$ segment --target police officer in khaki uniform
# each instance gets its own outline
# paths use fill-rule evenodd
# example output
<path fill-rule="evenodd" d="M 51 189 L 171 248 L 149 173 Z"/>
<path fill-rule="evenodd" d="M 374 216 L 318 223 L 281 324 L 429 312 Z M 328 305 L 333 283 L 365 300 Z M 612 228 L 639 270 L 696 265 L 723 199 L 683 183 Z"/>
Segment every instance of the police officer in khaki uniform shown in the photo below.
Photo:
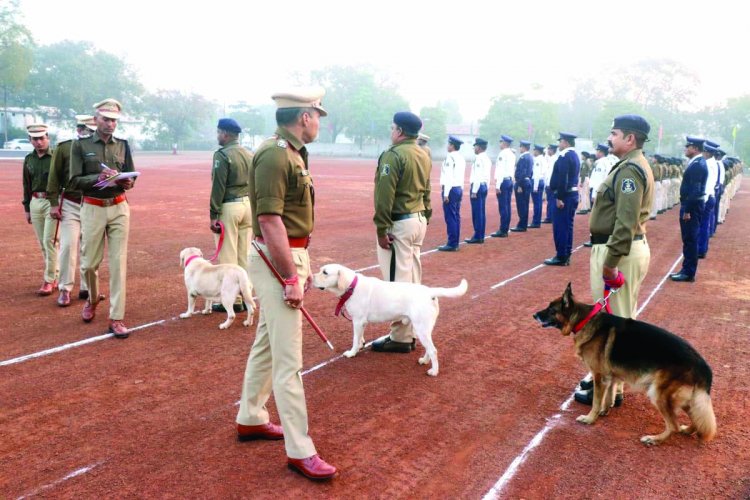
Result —
<path fill-rule="evenodd" d="M 649 164 L 642 149 L 651 127 L 643 117 L 636 115 L 621 115 L 614 119 L 608 141 L 613 153 L 621 160 L 613 166 L 604 182 L 599 187 L 590 218 L 591 241 L 593 245 L 590 258 L 590 280 L 593 299 L 598 300 L 603 297 L 605 283 L 620 282 L 618 278 L 621 272 L 624 282 L 617 292 L 611 295 L 609 302 L 614 315 L 636 319 L 638 293 L 649 267 L 650 251 L 646 236 L 646 227 L 654 200 L 654 178 Z M 581 384 L 583 390 L 575 393 L 576 401 L 590 405 L 593 398 L 593 386 L 583 380 Z M 617 388 L 616 405 L 620 405 L 622 401 L 622 383 Z"/>
<path fill-rule="evenodd" d="M 375 209 L 374 222 L 376 227 L 378 260 L 384 281 L 421 283 L 422 272 L 420 256 L 421 248 L 431 214 L 430 195 L 430 177 L 432 164 L 426 153 L 415 142 L 423 123 L 418 116 L 410 112 L 399 112 L 394 115 L 391 131 L 392 146 L 380 155 L 375 176 L 374 203 Z M 373 342 L 372 347 L 373 351 L 408 353 L 414 349 L 415 344 L 412 326 L 394 321 L 389 335 Z"/>
<path fill-rule="evenodd" d="M 239 440 L 264 439 L 284 439 L 289 467 L 312 479 L 328 479 L 334 477 L 336 469 L 319 457 L 308 431 L 307 411 L 301 375 L 303 365 L 302 352 L 301 307 L 304 293 L 311 281 L 310 264 L 307 248 L 313 228 L 314 189 L 308 165 L 308 154 L 305 144 L 314 141 L 318 134 L 321 117 L 328 115 L 320 103 L 325 90 L 318 88 L 275 94 L 277 130 L 275 136 L 263 142 L 257 150 L 252 162 L 249 188 L 255 238 L 261 248 L 285 280 L 285 287 L 281 286 L 255 249 L 251 248 L 249 273 L 260 303 L 260 311 L 256 336 L 247 363 L 237 420 Z M 270 423 L 266 405 L 272 389 L 282 426 Z"/>
<path fill-rule="evenodd" d="M 60 273 L 59 280 L 59 296 L 57 302 L 60 307 L 70 306 L 70 293 L 74 285 L 76 272 L 80 270 L 77 266 L 81 231 L 80 212 L 82 193 L 69 185 L 69 171 L 70 155 L 73 139 L 58 142 L 52 158 L 50 174 L 47 186 L 47 191 L 51 208 L 51 216 L 58 221 L 60 245 L 59 254 Z M 76 115 L 77 124 L 76 133 L 78 138 L 89 137 L 96 128 L 93 115 Z M 88 299 L 88 288 L 81 272 L 81 277 L 78 297 L 83 300 Z"/>
<path fill-rule="evenodd" d="M 93 321 L 100 298 L 97 272 L 103 258 L 105 238 L 107 240 L 110 283 L 109 331 L 117 338 L 127 338 L 129 334 L 124 321 L 126 298 L 127 252 L 130 212 L 125 192 L 134 186 L 134 177 L 116 180 L 115 185 L 101 189 L 94 186 L 97 182 L 105 180 L 118 172 L 134 172 L 134 166 L 130 148 L 126 140 L 113 137 L 121 113 L 122 105 L 114 99 L 109 98 L 94 105 L 97 131 L 89 137 L 72 142 L 70 165 L 70 186 L 82 193 L 82 203 L 80 211 L 82 240 L 81 253 L 81 270 L 89 290 L 89 297 L 82 311 L 83 322 Z"/>
<path fill-rule="evenodd" d="M 431 150 L 428 144 L 430 137 L 431 136 L 421 133 L 418 134 L 417 142 L 418 146 L 419 146 L 427 153 L 431 160 Z"/>
<path fill-rule="evenodd" d="M 57 285 L 58 267 L 56 246 L 54 241 L 56 226 L 56 222 L 50 215 L 50 203 L 46 192 L 48 179 L 53 151 L 49 148 L 49 139 L 46 124 L 32 124 L 27 126 L 27 133 L 34 150 L 25 157 L 23 167 L 23 202 L 27 224 L 32 224 L 43 255 L 45 266 L 42 286 L 36 293 L 41 296 L 50 296 Z"/>
<path fill-rule="evenodd" d="M 219 264 L 235 264 L 247 270 L 247 263 L 249 240 L 252 227 L 252 215 L 249 198 L 249 177 L 253 154 L 239 144 L 238 137 L 241 132 L 241 127 L 233 118 L 223 118 L 218 121 L 217 132 L 217 140 L 221 148 L 213 154 L 212 187 L 210 201 L 210 229 L 216 234 L 215 238 L 218 245 L 221 231 L 219 222 L 223 223 L 225 231 L 223 243 L 217 259 Z M 234 304 L 235 313 L 246 309 L 239 295 Z M 225 312 L 221 303 L 212 305 L 214 311 Z"/>

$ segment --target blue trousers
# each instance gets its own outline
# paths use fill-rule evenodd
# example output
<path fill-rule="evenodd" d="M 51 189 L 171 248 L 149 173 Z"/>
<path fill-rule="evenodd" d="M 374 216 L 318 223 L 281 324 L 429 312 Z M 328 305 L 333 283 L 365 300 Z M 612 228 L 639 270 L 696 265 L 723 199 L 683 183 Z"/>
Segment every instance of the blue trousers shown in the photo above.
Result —
<path fill-rule="evenodd" d="M 523 180 L 520 182 L 516 182 L 514 188 L 517 212 L 519 217 L 519 221 L 517 225 L 520 228 L 526 229 L 528 225 L 528 218 L 531 189 L 530 181 Z M 520 187 L 521 192 L 518 191 Z"/>
<path fill-rule="evenodd" d="M 698 248 L 699 236 L 705 209 L 705 203 L 701 201 L 687 204 L 681 204 L 680 209 L 680 226 L 683 244 L 683 254 L 684 258 L 681 272 L 689 276 L 695 276 L 698 262 Z M 690 214 L 690 220 L 686 221 L 682 219 L 686 212 Z"/>
<path fill-rule="evenodd" d="M 474 231 L 472 238 L 481 240 L 485 238 L 486 218 L 486 211 L 485 209 L 488 190 L 486 183 L 481 183 L 479 187 L 475 198 L 470 198 L 472 214 L 472 220 Z M 470 188 L 470 193 L 473 189 L 473 184 Z"/>
<path fill-rule="evenodd" d="M 716 198 L 711 195 L 705 203 L 704 212 L 701 221 L 698 243 L 698 254 L 707 254 L 709 247 L 709 239 L 711 235 L 711 228 L 716 202 Z"/>
<path fill-rule="evenodd" d="M 448 240 L 447 241 L 447 245 L 455 248 L 459 246 L 460 226 L 460 210 L 462 195 L 462 187 L 451 187 L 448 196 L 448 202 L 443 203 L 445 223 L 446 222 Z"/>
<path fill-rule="evenodd" d="M 498 202 L 498 208 L 500 216 L 500 226 L 499 231 L 505 233 L 509 232 L 511 212 L 511 200 L 513 188 L 513 182 L 511 178 L 506 178 L 501 182 L 500 192 L 496 194 Z"/>
<path fill-rule="evenodd" d="M 541 221 L 541 217 L 543 205 L 543 200 L 545 188 L 544 180 L 540 180 L 539 191 L 532 191 L 531 197 L 533 204 L 533 208 L 532 225 L 540 225 Z"/>
<path fill-rule="evenodd" d="M 555 198 L 553 193 L 551 189 L 547 186 L 545 189 L 547 204 L 545 219 L 547 221 L 551 221 L 552 219 L 553 208 L 555 205 Z"/>
<path fill-rule="evenodd" d="M 557 258 L 567 259 L 572 253 L 574 220 L 579 200 L 579 196 L 578 192 L 572 192 L 567 194 L 563 200 L 564 204 L 563 208 L 557 208 L 556 202 L 553 197 L 553 204 L 554 206 L 552 216 L 553 234 Z"/>

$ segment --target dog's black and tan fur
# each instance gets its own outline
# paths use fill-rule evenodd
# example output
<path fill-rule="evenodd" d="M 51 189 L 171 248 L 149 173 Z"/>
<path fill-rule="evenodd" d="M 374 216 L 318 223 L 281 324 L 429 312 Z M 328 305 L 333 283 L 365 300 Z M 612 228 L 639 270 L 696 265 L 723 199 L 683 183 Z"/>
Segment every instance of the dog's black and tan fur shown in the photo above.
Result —
<path fill-rule="evenodd" d="M 712 377 L 711 368 L 695 349 L 683 339 L 665 330 L 649 324 L 604 313 L 597 314 L 577 333 L 573 333 L 574 327 L 590 313 L 593 306 L 575 302 L 570 283 L 563 295 L 544 309 L 533 315 L 542 326 L 559 328 L 564 335 L 573 335 L 576 352 L 594 376 L 594 389 L 592 409 L 588 414 L 579 416 L 577 421 L 592 425 L 600 415 L 605 415 L 614 404 L 616 382 L 625 381 L 633 388 L 645 392 L 664 418 L 666 429 L 661 434 L 643 436 L 640 441 L 647 445 L 660 444 L 673 433 L 696 434 L 703 441 L 710 441 L 716 433 L 716 423 L 710 396 Z M 690 418 L 691 425 L 679 425 L 677 415 L 679 409 L 684 410 Z"/>

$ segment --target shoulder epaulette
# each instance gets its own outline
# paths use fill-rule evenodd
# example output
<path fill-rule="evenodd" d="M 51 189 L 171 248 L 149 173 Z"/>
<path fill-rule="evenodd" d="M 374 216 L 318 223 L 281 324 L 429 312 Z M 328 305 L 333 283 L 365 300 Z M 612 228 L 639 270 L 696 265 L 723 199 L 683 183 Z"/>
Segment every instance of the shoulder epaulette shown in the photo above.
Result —
<path fill-rule="evenodd" d="M 634 162 L 630 161 L 629 161 L 624 165 L 627 166 L 632 166 L 638 173 L 641 177 L 644 183 L 646 182 L 647 178 L 647 176 L 641 166 Z"/>

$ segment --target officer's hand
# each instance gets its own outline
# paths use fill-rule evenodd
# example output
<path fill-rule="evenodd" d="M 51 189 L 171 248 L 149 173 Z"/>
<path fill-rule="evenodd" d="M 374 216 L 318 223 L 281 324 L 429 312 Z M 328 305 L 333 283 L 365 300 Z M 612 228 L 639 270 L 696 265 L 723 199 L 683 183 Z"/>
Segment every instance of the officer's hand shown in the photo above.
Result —
<path fill-rule="evenodd" d="M 392 235 L 389 233 L 383 236 L 378 236 L 378 245 L 382 248 L 387 250 L 391 248 L 391 243 L 394 239 Z"/>
<path fill-rule="evenodd" d="M 444 197 L 443 202 L 444 200 L 444 204 L 448 204 L 449 203 L 449 199 L 448 197 Z"/>
<path fill-rule="evenodd" d="M 30 212 L 24 212 L 25 214 L 26 222 L 29 224 L 31 224 L 31 219 Z"/>
<path fill-rule="evenodd" d="M 114 175 L 116 175 L 118 172 L 114 170 L 106 168 L 102 170 L 98 177 L 98 181 L 103 181 Z"/>
<path fill-rule="evenodd" d="M 285 286 L 283 294 L 285 304 L 289 307 L 293 309 L 297 309 L 301 307 L 304 293 L 302 286 L 298 283 L 294 284 L 289 284 Z"/>
<path fill-rule="evenodd" d="M 477 198 L 478 194 L 476 193 L 471 193 L 470 196 L 470 198 L 475 199 Z"/>
<path fill-rule="evenodd" d="M 132 188 L 134 184 L 134 182 L 133 178 L 128 178 L 126 179 L 121 179 L 116 181 L 116 184 L 121 187 L 125 190 L 128 190 Z"/>
<path fill-rule="evenodd" d="M 689 212 L 685 212 L 683 215 L 682 219 L 685 221 L 687 221 L 691 220 L 691 216 Z"/>
<path fill-rule="evenodd" d="M 61 211 L 61 205 L 58 205 L 58 206 L 50 210 L 50 217 L 56 220 L 61 220 L 62 216 Z"/>
<path fill-rule="evenodd" d="M 612 289 L 617 289 L 621 287 L 625 284 L 625 280 L 624 276 L 621 271 L 620 271 L 615 268 L 610 268 L 604 267 L 603 272 L 603 278 L 605 289 L 611 290 Z M 610 273 L 608 277 L 608 272 Z"/>
<path fill-rule="evenodd" d="M 557 201 L 556 199 L 556 205 L 558 209 L 560 209 L 564 208 L 565 205 L 563 201 L 558 199 Z"/>
<path fill-rule="evenodd" d="M 519 185 L 517 189 L 517 193 L 522 193 L 522 186 Z"/>
<path fill-rule="evenodd" d="M 219 224 L 219 220 L 217 219 L 212 219 L 210 225 L 210 230 L 216 234 L 220 234 L 221 232 L 221 227 Z"/>

